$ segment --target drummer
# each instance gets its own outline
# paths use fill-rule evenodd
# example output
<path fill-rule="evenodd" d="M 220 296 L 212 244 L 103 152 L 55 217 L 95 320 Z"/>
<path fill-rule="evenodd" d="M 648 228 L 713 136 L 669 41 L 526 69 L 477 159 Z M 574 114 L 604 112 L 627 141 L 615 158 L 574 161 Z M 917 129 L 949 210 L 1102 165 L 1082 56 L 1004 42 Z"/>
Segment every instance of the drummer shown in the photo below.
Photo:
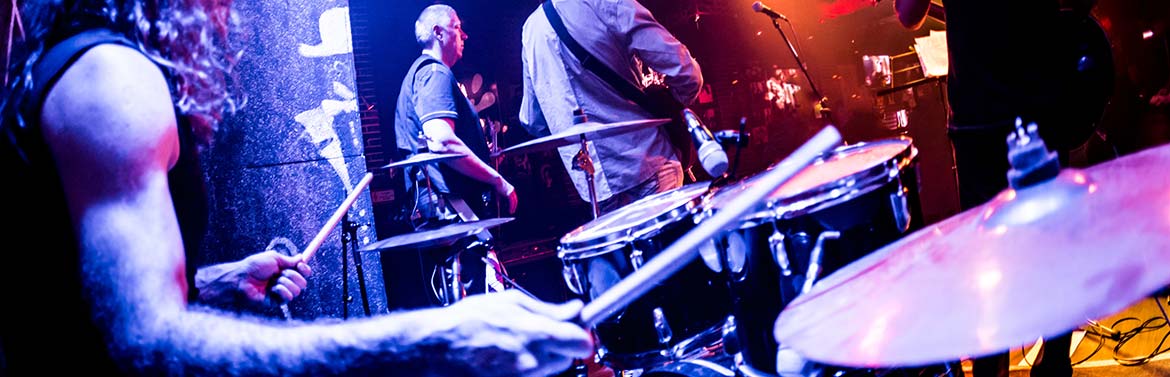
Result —
<path fill-rule="evenodd" d="M 614 71 L 628 84 L 643 89 L 645 80 L 637 74 L 645 67 L 662 74 L 673 98 L 685 105 L 695 101 L 703 82 L 699 66 L 686 47 L 659 23 L 647 9 L 634 0 L 607 1 L 597 0 L 553 0 L 536 9 L 523 26 L 522 37 L 523 84 L 524 92 L 519 118 L 529 133 L 539 136 L 560 132 L 574 125 L 574 110 L 581 109 L 590 121 L 604 123 L 651 119 L 651 112 L 623 97 L 613 86 L 582 65 L 579 56 L 575 59 L 562 54 L 562 42 L 546 16 L 542 6 L 554 5 L 568 33 L 595 58 Z M 683 169 L 664 131 L 660 127 L 635 131 L 592 141 L 592 159 L 595 163 L 595 186 L 600 213 L 606 213 L 647 196 L 681 187 L 683 180 Z M 574 169 L 574 156 L 580 151 L 577 145 L 559 148 L 560 156 L 579 194 L 586 202 L 590 202 L 589 187 L 584 171 Z"/>
<path fill-rule="evenodd" d="M 460 154 L 466 157 L 445 161 L 439 167 L 427 165 L 424 172 L 411 168 L 406 169 L 407 192 L 412 192 L 416 201 L 410 219 L 413 230 L 432 229 L 450 223 L 494 217 L 486 200 L 493 192 L 509 214 L 514 213 L 518 204 L 514 186 L 488 164 L 489 150 L 478 122 L 478 115 L 459 87 L 451 67 L 462 58 L 467 33 L 463 31 L 461 21 L 454 9 L 447 5 L 435 4 L 424 9 L 415 23 L 415 38 L 422 48 L 421 54 L 411 66 L 401 86 L 395 117 L 396 145 L 406 158 L 423 151 Z M 484 265 L 480 258 L 462 258 L 468 260 L 467 266 Z M 464 268 L 469 271 L 482 269 Z"/>

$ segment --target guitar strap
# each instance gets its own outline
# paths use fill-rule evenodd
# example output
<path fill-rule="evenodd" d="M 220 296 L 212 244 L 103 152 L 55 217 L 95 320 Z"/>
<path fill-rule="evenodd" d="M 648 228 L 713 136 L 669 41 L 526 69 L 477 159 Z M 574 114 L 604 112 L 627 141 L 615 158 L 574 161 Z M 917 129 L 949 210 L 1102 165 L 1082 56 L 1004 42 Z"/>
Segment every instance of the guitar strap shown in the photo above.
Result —
<path fill-rule="evenodd" d="M 546 0 L 542 5 L 545 15 L 558 37 L 585 68 L 595 74 L 624 97 L 636 103 L 645 109 L 654 113 L 654 109 L 645 93 L 623 78 L 613 70 L 591 54 L 577 41 L 570 34 L 564 24 L 562 19 L 550 0 Z"/>
<path fill-rule="evenodd" d="M 673 119 L 677 123 L 681 113 L 663 110 L 647 93 L 630 82 L 622 78 L 618 73 L 591 54 L 576 40 L 572 36 L 566 28 L 562 19 L 550 0 L 545 0 L 542 7 L 547 19 L 561 41 L 581 63 L 583 67 L 592 72 L 625 98 L 633 102 L 651 114 Z M 696 152 L 690 135 L 685 126 L 678 125 L 664 127 L 665 132 L 681 163 L 684 170 L 693 182 L 693 174 L 689 171 L 696 158 Z M 671 95 L 671 101 L 676 102 Z"/>

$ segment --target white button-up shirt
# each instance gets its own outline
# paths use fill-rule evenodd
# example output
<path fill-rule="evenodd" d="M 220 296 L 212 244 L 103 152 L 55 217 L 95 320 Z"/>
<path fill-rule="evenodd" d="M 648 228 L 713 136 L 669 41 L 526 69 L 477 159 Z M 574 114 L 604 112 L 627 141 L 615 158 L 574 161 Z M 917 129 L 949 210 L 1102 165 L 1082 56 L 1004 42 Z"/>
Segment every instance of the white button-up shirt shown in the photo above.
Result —
<path fill-rule="evenodd" d="M 665 83 L 681 103 L 692 104 L 703 84 L 700 68 L 686 47 L 657 22 L 646 8 L 632 0 L 553 0 L 554 5 L 569 32 L 586 50 L 625 79 L 641 88 L 642 65 L 665 76 Z M 584 110 L 590 121 L 604 123 L 651 119 L 651 113 L 625 98 L 592 72 L 585 69 L 569 49 L 562 44 L 542 9 L 538 7 L 529 17 L 522 28 L 524 94 L 519 116 L 526 129 L 534 135 L 541 136 L 562 131 L 573 125 L 572 111 L 578 107 Z M 597 200 L 601 201 L 651 178 L 668 159 L 677 159 L 662 127 L 655 127 L 589 141 L 589 151 L 594 164 Z M 579 194 L 588 202 L 589 194 L 585 172 L 573 169 L 573 157 L 580 150 L 578 145 L 559 147 L 559 153 Z"/>

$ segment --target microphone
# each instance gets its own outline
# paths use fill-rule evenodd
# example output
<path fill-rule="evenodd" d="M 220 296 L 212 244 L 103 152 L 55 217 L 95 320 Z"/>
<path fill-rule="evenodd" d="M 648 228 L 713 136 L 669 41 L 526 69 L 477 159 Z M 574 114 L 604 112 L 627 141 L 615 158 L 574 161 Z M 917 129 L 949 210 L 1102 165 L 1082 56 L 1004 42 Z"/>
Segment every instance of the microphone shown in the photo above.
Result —
<path fill-rule="evenodd" d="M 779 19 L 783 20 L 787 22 L 788 20 L 786 16 L 775 11 L 763 4 L 759 1 L 757 1 L 752 4 L 752 9 L 756 12 L 764 14 L 768 16 L 773 19 Z"/>
<path fill-rule="evenodd" d="M 688 130 L 697 148 L 697 154 L 703 168 L 707 172 L 713 177 L 718 177 L 723 175 L 726 171 L 728 164 L 728 158 L 725 152 L 719 143 L 709 130 L 704 126 L 697 115 L 691 109 L 684 109 L 682 112 Z"/>

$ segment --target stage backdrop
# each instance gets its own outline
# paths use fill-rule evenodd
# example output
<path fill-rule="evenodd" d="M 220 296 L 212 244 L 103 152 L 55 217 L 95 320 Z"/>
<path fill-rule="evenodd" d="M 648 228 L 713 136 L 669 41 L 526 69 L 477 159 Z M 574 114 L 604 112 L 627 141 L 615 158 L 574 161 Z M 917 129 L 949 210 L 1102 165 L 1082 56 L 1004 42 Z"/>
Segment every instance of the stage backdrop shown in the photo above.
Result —
<path fill-rule="evenodd" d="M 268 248 L 291 254 L 300 253 L 323 227 L 367 172 L 359 114 L 349 14 L 348 0 L 293 0 L 276 2 L 251 0 L 237 3 L 249 31 L 245 54 L 238 70 L 248 102 L 241 112 L 228 119 L 213 149 L 204 156 L 205 173 L 210 177 L 211 223 L 203 264 L 235 260 Z M 378 254 L 361 255 L 361 264 L 355 264 L 353 249 L 374 241 L 371 204 L 367 188 L 362 190 L 347 216 L 356 226 L 357 242 L 344 242 L 342 223 L 332 230 L 310 263 L 314 271 L 307 290 L 290 305 L 292 316 L 297 319 L 363 317 L 366 305 L 374 315 L 386 312 L 386 298 Z"/>

